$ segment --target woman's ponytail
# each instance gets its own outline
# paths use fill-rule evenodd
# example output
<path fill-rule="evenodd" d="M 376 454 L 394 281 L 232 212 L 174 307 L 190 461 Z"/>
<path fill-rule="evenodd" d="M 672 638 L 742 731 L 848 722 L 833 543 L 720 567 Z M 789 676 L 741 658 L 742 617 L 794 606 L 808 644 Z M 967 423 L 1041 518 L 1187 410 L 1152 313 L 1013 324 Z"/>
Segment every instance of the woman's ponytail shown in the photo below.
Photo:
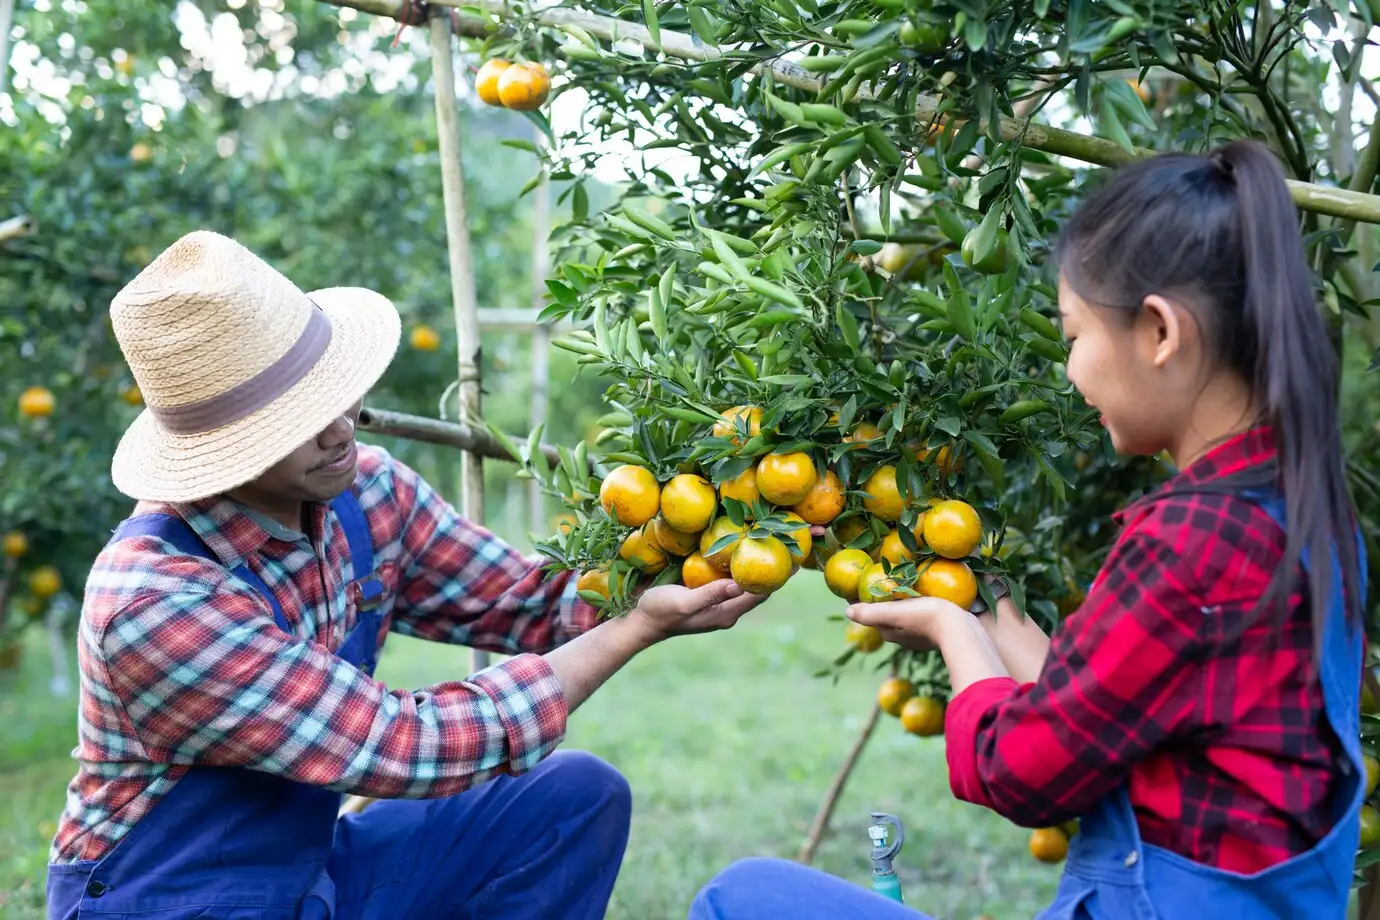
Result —
<path fill-rule="evenodd" d="M 1287 511 L 1287 541 L 1283 564 L 1268 597 L 1277 598 L 1279 589 L 1291 590 L 1290 579 L 1304 548 L 1311 560 L 1309 583 L 1316 641 L 1320 643 L 1332 582 L 1328 544 L 1335 544 L 1341 566 L 1348 618 L 1360 617 L 1358 554 L 1348 492 L 1338 410 L 1339 362 L 1329 339 L 1313 293 L 1299 230 L 1299 217 L 1279 164 L 1266 148 L 1252 141 L 1237 141 L 1210 153 L 1209 161 L 1234 188 L 1239 217 L 1244 287 L 1239 341 L 1220 342 L 1222 350 L 1254 370 L 1253 390 L 1261 403 L 1276 440 L 1280 479 Z"/>

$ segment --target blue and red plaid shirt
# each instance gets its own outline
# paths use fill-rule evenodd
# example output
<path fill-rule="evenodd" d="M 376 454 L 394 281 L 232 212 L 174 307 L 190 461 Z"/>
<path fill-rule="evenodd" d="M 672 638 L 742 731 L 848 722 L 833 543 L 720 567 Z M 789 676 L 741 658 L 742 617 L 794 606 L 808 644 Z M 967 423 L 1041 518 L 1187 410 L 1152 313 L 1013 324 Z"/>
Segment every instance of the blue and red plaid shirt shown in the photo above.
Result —
<path fill-rule="evenodd" d="M 525 558 L 485 529 L 464 519 L 420 477 L 381 448 L 361 446 L 355 487 L 376 547 L 376 569 L 386 589 L 382 635 L 393 632 L 515 656 L 467 678 L 415 690 L 391 690 L 334 654 L 355 624 L 356 612 L 344 588 L 348 551 L 344 535 L 326 505 L 310 506 L 310 536 L 290 531 L 224 497 L 175 505 L 141 504 L 136 512 L 171 511 L 186 520 L 223 564 L 176 554 L 154 537 L 132 537 L 102 550 L 89 576 L 79 630 L 80 695 L 78 769 L 50 854 L 55 863 L 103 857 L 195 764 L 251 768 L 342 792 L 393 798 L 441 797 L 461 791 L 500 773 L 522 773 L 539 763 L 564 737 L 567 709 L 560 685 L 541 655 L 595 625 L 596 611 L 577 598 L 572 577 L 543 573 L 543 560 Z M 292 627 L 291 637 L 279 630 L 263 597 L 228 574 L 243 561 L 270 587 Z"/>
<path fill-rule="evenodd" d="M 952 699 L 946 716 L 946 737 L 951 786 L 957 798 L 983 805 L 1024 826 L 1048 826 L 1076 817 L 1125 782 L 1143 840 L 1204 864 L 1242 873 L 1256 872 L 1311 848 L 1332 826 L 1327 799 L 1342 753 L 1328 729 L 1314 659 L 1311 611 L 1298 580 L 1287 605 L 1259 604 L 1282 560 L 1286 535 L 1262 507 L 1237 495 L 1173 491 L 1207 485 L 1275 460 L 1270 431 L 1257 428 L 1215 448 L 1151 495 L 1117 515 L 1122 531 L 1083 604 L 1054 632 L 1047 660 L 1037 682 L 1020 685 L 1008 677 L 978 681 Z"/>

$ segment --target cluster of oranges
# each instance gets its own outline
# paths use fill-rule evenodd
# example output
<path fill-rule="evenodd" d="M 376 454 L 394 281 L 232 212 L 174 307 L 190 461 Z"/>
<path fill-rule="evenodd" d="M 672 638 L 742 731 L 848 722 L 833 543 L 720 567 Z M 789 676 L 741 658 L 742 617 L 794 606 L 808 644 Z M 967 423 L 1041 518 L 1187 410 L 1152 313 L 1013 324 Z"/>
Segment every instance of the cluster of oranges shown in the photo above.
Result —
<path fill-rule="evenodd" d="M 681 557 L 681 582 L 692 588 L 729 576 L 748 592 L 767 594 L 779 589 L 800 567 L 821 568 L 830 591 L 849 601 L 876 602 L 917 594 L 941 597 L 968 608 L 978 595 L 975 575 L 963 559 L 977 550 L 983 532 L 977 512 L 964 501 L 934 499 L 903 536 L 897 529 L 909 509 L 898 485 L 896 465 L 882 464 L 854 487 L 842 481 L 836 470 L 819 467 L 808 452 L 789 451 L 763 454 L 717 485 L 696 472 L 681 472 L 663 483 L 646 467 L 628 463 L 611 471 L 600 484 L 599 501 L 610 519 L 633 530 L 621 542 L 620 557 L 650 575 L 664 570 L 671 557 Z M 737 405 L 722 412 L 709 436 L 739 447 L 761 434 L 762 408 Z M 883 436 L 876 426 L 864 421 L 841 439 L 860 448 Z M 581 587 L 608 597 L 608 569 L 599 568 L 584 572 Z M 875 651 L 882 643 L 875 630 L 859 627 L 853 643 L 863 651 Z M 887 534 L 865 550 L 864 532 L 880 533 L 873 521 L 885 522 Z M 941 448 L 934 460 L 945 474 L 951 468 L 948 448 Z M 860 506 L 846 511 L 849 491 L 862 495 Z M 813 540 L 811 527 L 828 527 L 824 540 Z M 913 447 L 917 461 L 928 458 L 929 449 Z M 914 578 L 896 577 L 914 570 Z"/>
<path fill-rule="evenodd" d="M 551 84 L 549 75 L 545 67 L 539 63 L 512 62 L 501 59 L 490 59 L 480 66 L 475 77 L 475 90 L 481 101 L 490 106 L 499 106 L 518 111 L 532 111 L 538 109 L 547 99 Z"/>
<path fill-rule="evenodd" d="M 662 485 L 646 467 L 628 464 L 611 471 L 600 486 L 599 501 L 610 518 L 625 526 L 638 528 L 624 538 L 619 556 L 650 575 L 662 571 L 672 556 L 681 557 L 681 582 L 692 589 L 729 576 L 747 592 L 766 595 L 779 589 L 802 566 L 813 565 L 814 542 L 809 525 L 826 525 L 843 511 L 846 500 L 842 484 L 832 471 L 821 473 L 807 453 L 770 453 L 756 460 L 739 474 L 716 485 L 696 473 L 679 473 Z M 737 406 L 723 414 L 712 430 L 712 436 L 738 441 L 737 426 L 740 419 L 754 437 L 760 430 L 761 409 Z M 608 596 L 607 569 L 593 569 L 582 574 L 579 587 Z M 738 524 L 723 503 L 736 501 L 748 512 Z M 756 516 L 751 508 L 766 512 Z"/>

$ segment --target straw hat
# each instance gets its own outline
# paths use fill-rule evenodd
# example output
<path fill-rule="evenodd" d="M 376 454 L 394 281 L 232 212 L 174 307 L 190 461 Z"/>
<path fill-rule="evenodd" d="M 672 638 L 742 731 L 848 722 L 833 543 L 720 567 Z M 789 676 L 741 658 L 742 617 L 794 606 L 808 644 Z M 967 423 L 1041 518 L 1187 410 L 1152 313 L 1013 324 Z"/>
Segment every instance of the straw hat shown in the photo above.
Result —
<path fill-rule="evenodd" d="M 113 329 L 147 406 L 122 437 L 112 463 L 115 486 L 134 500 L 187 501 L 208 497 L 249 482 L 321 432 L 365 395 L 392 361 L 400 339 L 400 319 L 391 301 L 367 289 L 339 287 L 305 293 L 243 246 L 214 232 L 196 231 L 175 242 L 120 291 L 110 306 Z"/>

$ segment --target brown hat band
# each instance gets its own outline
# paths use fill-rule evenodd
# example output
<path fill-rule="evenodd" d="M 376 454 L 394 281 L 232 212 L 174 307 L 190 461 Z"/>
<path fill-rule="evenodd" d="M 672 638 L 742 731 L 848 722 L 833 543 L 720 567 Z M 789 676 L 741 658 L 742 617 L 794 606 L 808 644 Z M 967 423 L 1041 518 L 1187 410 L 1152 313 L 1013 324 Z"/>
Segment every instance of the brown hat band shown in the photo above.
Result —
<path fill-rule="evenodd" d="M 315 307 L 297 341 L 274 363 L 258 373 L 225 391 L 203 400 L 178 406 L 148 408 L 164 429 L 176 434 L 192 434 L 210 431 L 237 421 L 262 408 L 284 394 L 308 374 L 325 351 L 331 339 L 332 325 L 324 312 Z"/>

